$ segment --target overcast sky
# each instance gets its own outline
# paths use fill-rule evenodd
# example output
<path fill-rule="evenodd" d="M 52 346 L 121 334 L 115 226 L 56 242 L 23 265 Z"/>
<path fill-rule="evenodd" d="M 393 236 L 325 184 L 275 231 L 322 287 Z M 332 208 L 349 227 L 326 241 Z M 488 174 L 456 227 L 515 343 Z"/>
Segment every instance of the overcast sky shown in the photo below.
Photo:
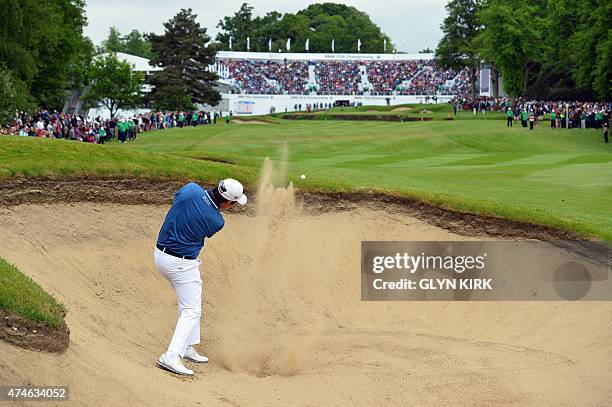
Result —
<path fill-rule="evenodd" d="M 134 29 L 144 32 L 162 33 L 163 23 L 171 18 L 182 8 L 192 8 L 197 15 L 201 25 L 207 28 L 207 32 L 214 38 L 218 30 L 216 26 L 219 20 L 228 15 L 233 15 L 245 0 L 227 0 L 213 1 L 191 0 L 87 0 L 87 15 L 89 23 L 84 32 L 93 40 L 94 44 L 99 45 L 106 37 L 111 26 L 116 26 L 123 35 Z M 445 16 L 444 6 L 448 0 L 347 0 L 343 2 L 331 1 L 354 6 L 368 14 L 374 23 L 390 36 L 393 42 L 400 51 L 416 52 L 426 47 L 435 48 L 440 36 L 440 24 Z M 268 12 L 274 10 L 284 13 L 289 12 L 295 13 L 310 4 L 326 2 L 323 0 L 315 1 L 307 0 L 252 0 L 247 2 L 254 7 L 253 15 L 263 15 Z"/>

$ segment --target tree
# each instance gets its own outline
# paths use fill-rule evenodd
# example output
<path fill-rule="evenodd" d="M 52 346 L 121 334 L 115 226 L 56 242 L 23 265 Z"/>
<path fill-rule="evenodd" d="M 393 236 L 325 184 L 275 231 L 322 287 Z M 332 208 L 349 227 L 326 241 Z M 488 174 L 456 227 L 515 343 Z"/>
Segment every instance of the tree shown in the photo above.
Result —
<path fill-rule="evenodd" d="M 283 15 L 275 11 L 269 12 L 264 16 L 253 17 L 252 12 L 253 8 L 245 2 L 233 16 L 225 17 L 217 26 L 220 30 L 216 38 L 221 44 L 222 49 L 229 49 L 229 38 L 232 38 L 233 50 L 246 50 L 246 37 L 250 38 L 251 51 L 268 52 L 270 38 L 272 42 L 272 50 L 285 49 L 286 39 L 291 39 L 291 51 L 298 52 L 305 52 L 305 42 L 309 39 L 309 52 L 331 52 L 331 41 L 334 40 L 336 52 L 357 52 L 357 39 L 361 40 L 361 52 L 371 52 L 380 53 L 384 52 L 385 40 L 387 45 L 386 52 L 394 52 L 394 47 L 389 37 L 383 33 L 379 27 L 372 22 L 367 14 L 353 7 L 341 4 L 329 3 L 313 4 L 295 14 L 287 13 Z"/>
<path fill-rule="evenodd" d="M 612 21 L 612 3 L 605 0 L 576 0 L 576 11 L 579 17 L 575 31 L 569 39 L 569 45 L 572 50 L 571 61 L 573 66 L 572 73 L 578 87 L 591 89 L 594 95 L 604 100 L 610 100 L 612 96 L 612 31 L 611 27 Z"/>
<path fill-rule="evenodd" d="M 151 43 L 147 41 L 144 35 L 137 30 L 133 30 L 122 38 L 123 46 L 121 52 L 149 59 L 152 57 L 151 47 Z"/>
<path fill-rule="evenodd" d="M 101 47 L 99 49 L 99 53 L 114 52 L 121 52 L 149 59 L 151 58 L 151 45 L 144 34 L 137 30 L 133 30 L 124 37 L 116 27 L 112 26 L 109 30 L 109 35 L 102 43 Z"/>
<path fill-rule="evenodd" d="M 253 7 L 246 3 L 243 3 L 238 11 L 231 17 L 227 16 L 220 20 L 216 27 L 220 29 L 220 31 L 215 39 L 220 42 L 229 49 L 230 38 L 232 38 L 233 49 L 234 48 L 242 50 L 246 50 L 246 37 L 253 38 L 254 28 L 254 23 L 252 17 L 252 13 Z"/>
<path fill-rule="evenodd" d="M 89 106 L 103 106 L 110 110 L 111 119 L 119 109 L 128 109 L 136 107 L 142 102 L 142 89 L 144 82 L 143 75 L 139 72 L 133 71 L 131 66 L 127 62 L 118 60 L 114 52 L 96 57 L 92 63 L 89 74 L 91 79 L 90 89 L 82 99 Z"/>
<path fill-rule="evenodd" d="M 504 79 L 504 88 L 509 95 L 516 97 L 525 93 L 528 87 L 529 76 L 539 65 L 545 52 L 545 20 L 542 9 L 537 5 L 537 1 L 517 0 L 490 0 L 478 13 L 478 20 L 484 27 L 479 33 L 477 39 L 481 55 L 498 69 Z"/>
<path fill-rule="evenodd" d="M 123 52 L 123 42 L 121 37 L 121 33 L 119 31 L 114 25 L 109 28 L 109 34 L 107 38 L 103 41 L 102 45 L 102 49 L 106 52 Z"/>
<path fill-rule="evenodd" d="M 447 68 L 452 68 L 457 70 L 468 68 L 470 72 L 470 79 L 472 100 L 476 100 L 476 75 L 480 62 L 479 52 L 475 39 L 479 32 L 481 27 L 477 19 L 477 14 L 480 8 L 481 0 L 451 0 L 446 6 L 448 15 L 444 20 L 441 26 L 443 36 L 438 45 L 436 52 L 436 61 L 438 65 Z"/>
<path fill-rule="evenodd" d="M 26 87 L 25 83 L 13 77 L 12 72 L 4 67 L 0 65 L 0 124 L 6 123 L 6 122 L 15 117 L 16 112 L 29 110 L 33 108 L 33 104 Z"/>
<path fill-rule="evenodd" d="M 163 67 L 162 71 L 155 72 L 152 76 L 151 83 L 154 87 L 152 97 L 158 105 L 181 110 L 192 107 L 195 103 L 216 105 L 221 98 L 220 94 L 214 87 L 214 83 L 219 77 L 213 72 L 208 71 L 208 66 L 214 64 L 215 60 L 216 48 L 209 45 L 210 38 L 196 20 L 197 15 L 193 14 L 191 9 L 181 9 L 177 15 L 164 24 L 165 30 L 163 35 L 151 34 L 149 38 L 152 44 L 153 57 L 150 61 L 152 65 Z"/>
<path fill-rule="evenodd" d="M 0 60 L 12 73 L 13 77 L 26 85 L 27 92 L 34 96 L 37 103 L 49 108 L 61 109 L 65 98 L 64 92 L 73 80 L 74 75 L 79 75 L 84 60 L 83 53 L 86 49 L 86 41 L 82 32 L 86 21 L 83 0 L 55 0 L 51 2 L 42 2 L 34 0 L 0 0 L 0 8 L 3 12 L 3 17 L 0 21 Z"/>

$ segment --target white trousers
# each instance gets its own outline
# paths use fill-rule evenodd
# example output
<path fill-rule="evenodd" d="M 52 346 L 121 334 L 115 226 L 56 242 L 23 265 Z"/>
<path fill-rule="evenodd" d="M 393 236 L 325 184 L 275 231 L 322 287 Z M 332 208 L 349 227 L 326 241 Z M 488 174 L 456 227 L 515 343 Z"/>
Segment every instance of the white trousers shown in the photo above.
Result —
<path fill-rule="evenodd" d="M 199 259 L 191 260 L 178 258 L 163 252 L 155 247 L 154 256 L 155 264 L 159 272 L 171 283 L 175 290 L 178 303 L 178 319 L 174 333 L 167 351 L 167 356 L 178 356 L 183 357 L 188 346 L 200 343 L 200 326 L 202 291 L 202 281 L 200 275 L 199 266 L 201 262 Z"/>

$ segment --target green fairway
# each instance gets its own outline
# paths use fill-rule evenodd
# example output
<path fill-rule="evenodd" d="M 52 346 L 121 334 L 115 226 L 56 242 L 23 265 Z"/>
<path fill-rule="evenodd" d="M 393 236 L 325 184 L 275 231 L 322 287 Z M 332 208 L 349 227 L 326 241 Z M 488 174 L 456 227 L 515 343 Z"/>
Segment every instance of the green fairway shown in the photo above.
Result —
<path fill-rule="evenodd" d="M 518 127 L 507 129 L 503 121 L 467 120 L 449 122 L 403 123 L 316 121 L 281 122 L 275 125 L 236 125 L 176 130 L 144 135 L 128 147 L 140 150 L 193 157 L 203 156 L 232 160 L 247 167 L 258 168 L 266 155 L 277 161 L 281 159 L 283 142 L 288 146 L 288 177 L 299 186 L 339 190 L 377 189 L 417 197 L 445 207 L 552 225 L 607 239 L 612 237 L 612 148 L 604 145 L 598 130 L 551 130 L 543 126 L 533 131 Z M 298 179 L 300 173 L 308 174 L 305 183 Z"/>
<path fill-rule="evenodd" d="M 603 144 L 600 132 L 595 130 L 551 130 L 543 125 L 532 131 L 518 127 L 507 129 L 503 120 L 467 120 L 402 123 L 327 121 L 294 121 L 275 119 L 276 124 L 231 124 L 160 131 L 141 135 L 133 143 L 98 146 L 51 140 L 22 140 L 15 137 L 0 139 L 0 177 L 11 177 L 23 174 L 34 176 L 114 176 L 133 175 L 154 178 L 192 179 L 213 181 L 221 177 L 234 176 L 253 186 L 259 169 L 266 156 L 279 163 L 286 143 L 288 169 L 285 181 L 291 180 L 301 188 L 344 191 L 377 190 L 410 196 L 450 209 L 507 217 L 513 219 L 549 225 L 604 239 L 612 239 L 612 147 Z M 298 179 L 301 173 L 308 175 L 305 181 Z M 231 164 L 209 161 L 230 160 Z"/>

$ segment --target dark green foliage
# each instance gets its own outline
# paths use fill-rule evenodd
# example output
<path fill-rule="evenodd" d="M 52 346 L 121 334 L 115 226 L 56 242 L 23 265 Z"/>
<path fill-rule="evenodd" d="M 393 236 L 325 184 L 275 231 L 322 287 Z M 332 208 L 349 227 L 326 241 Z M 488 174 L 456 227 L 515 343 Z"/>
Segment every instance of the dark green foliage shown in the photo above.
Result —
<path fill-rule="evenodd" d="M 480 47 L 480 55 L 495 65 L 502 74 L 506 92 L 510 95 L 515 97 L 524 94 L 527 89 L 529 76 L 542 60 L 545 52 L 545 36 L 546 21 L 536 1 L 520 0 L 496 0 L 488 2 L 478 13 L 479 20 L 485 28 L 479 34 L 477 41 Z"/>
<path fill-rule="evenodd" d="M 109 35 L 103 42 L 99 52 L 121 52 L 149 59 L 152 57 L 151 44 L 146 37 L 147 36 L 137 30 L 133 30 L 128 34 L 123 37 L 116 27 L 112 26 L 109 30 Z"/>
<path fill-rule="evenodd" d="M 384 41 L 387 40 L 386 52 L 393 52 L 393 46 L 389 37 L 382 32 L 379 27 L 372 22 L 367 14 L 353 7 L 341 4 L 329 3 L 313 4 L 295 14 L 289 13 L 283 15 L 275 11 L 268 13 L 264 16 L 253 17 L 252 12 L 253 8 L 245 2 L 233 16 L 224 17 L 217 26 L 221 30 L 216 39 L 224 50 L 229 50 L 229 38 L 232 37 L 232 49 L 238 51 L 246 51 L 246 38 L 250 38 L 250 51 L 268 52 L 269 48 L 269 40 L 272 39 L 271 51 L 276 52 L 280 49 L 285 53 L 287 39 L 291 38 L 291 52 L 306 52 L 305 43 L 309 38 L 309 52 L 331 52 L 331 44 L 333 38 L 336 52 L 352 53 L 357 52 L 357 39 L 361 39 L 361 52 L 368 53 L 382 53 L 384 49 Z"/>
<path fill-rule="evenodd" d="M 14 79 L 24 84 L 37 103 L 48 108 L 61 109 L 65 96 L 65 90 L 75 83 L 80 83 L 83 78 L 83 61 L 87 59 L 87 53 L 91 53 L 92 49 L 82 34 L 83 27 L 86 23 L 83 0 L 59 0 L 42 2 L 33 0 L 0 0 L 0 9 L 4 13 L 0 22 L 0 63 L 5 65 L 12 73 Z"/>
<path fill-rule="evenodd" d="M 13 73 L 0 65 L 0 123 L 4 123 L 8 121 L 13 117 L 17 111 L 24 111 L 31 110 L 34 106 L 33 100 L 30 96 L 26 86 L 24 82 L 15 78 Z"/>
<path fill-rule="evenodd" d="M 488 0 L 483 5 L 478 17 L 483 28 L 477 39 L 478 52 L 483 59 L 496 66 L 503 76 L 506 90 L 511 96 L 524 96 L 529 98 L 597 100 L 611 100 L 612 94 L 612 2 L 604 0 Z"/>
<path fill-rule="evenodd" d="M 180 110 L 191 108 L 193 104 L 205 104 L 216 105 L 222 97 L 214 87 L 214 83 L 218 78 L 215 73 L 207 71 L 207 67 L 213 64 L 216 51 L 215 46 L 209 46 L 210 38 L 196 20 L 197 15 L 193 14 L 191 9 L 182 9 L 177 15 L 164 24 L 165 30 L 163 35 L 150 34 L 149 38 L 151 42 L 154 55 L 150 64 L 162 67 L 162 71 L 154 73 L 150 82 L 155 86 L 152 96 L 157 105 Z"/>

